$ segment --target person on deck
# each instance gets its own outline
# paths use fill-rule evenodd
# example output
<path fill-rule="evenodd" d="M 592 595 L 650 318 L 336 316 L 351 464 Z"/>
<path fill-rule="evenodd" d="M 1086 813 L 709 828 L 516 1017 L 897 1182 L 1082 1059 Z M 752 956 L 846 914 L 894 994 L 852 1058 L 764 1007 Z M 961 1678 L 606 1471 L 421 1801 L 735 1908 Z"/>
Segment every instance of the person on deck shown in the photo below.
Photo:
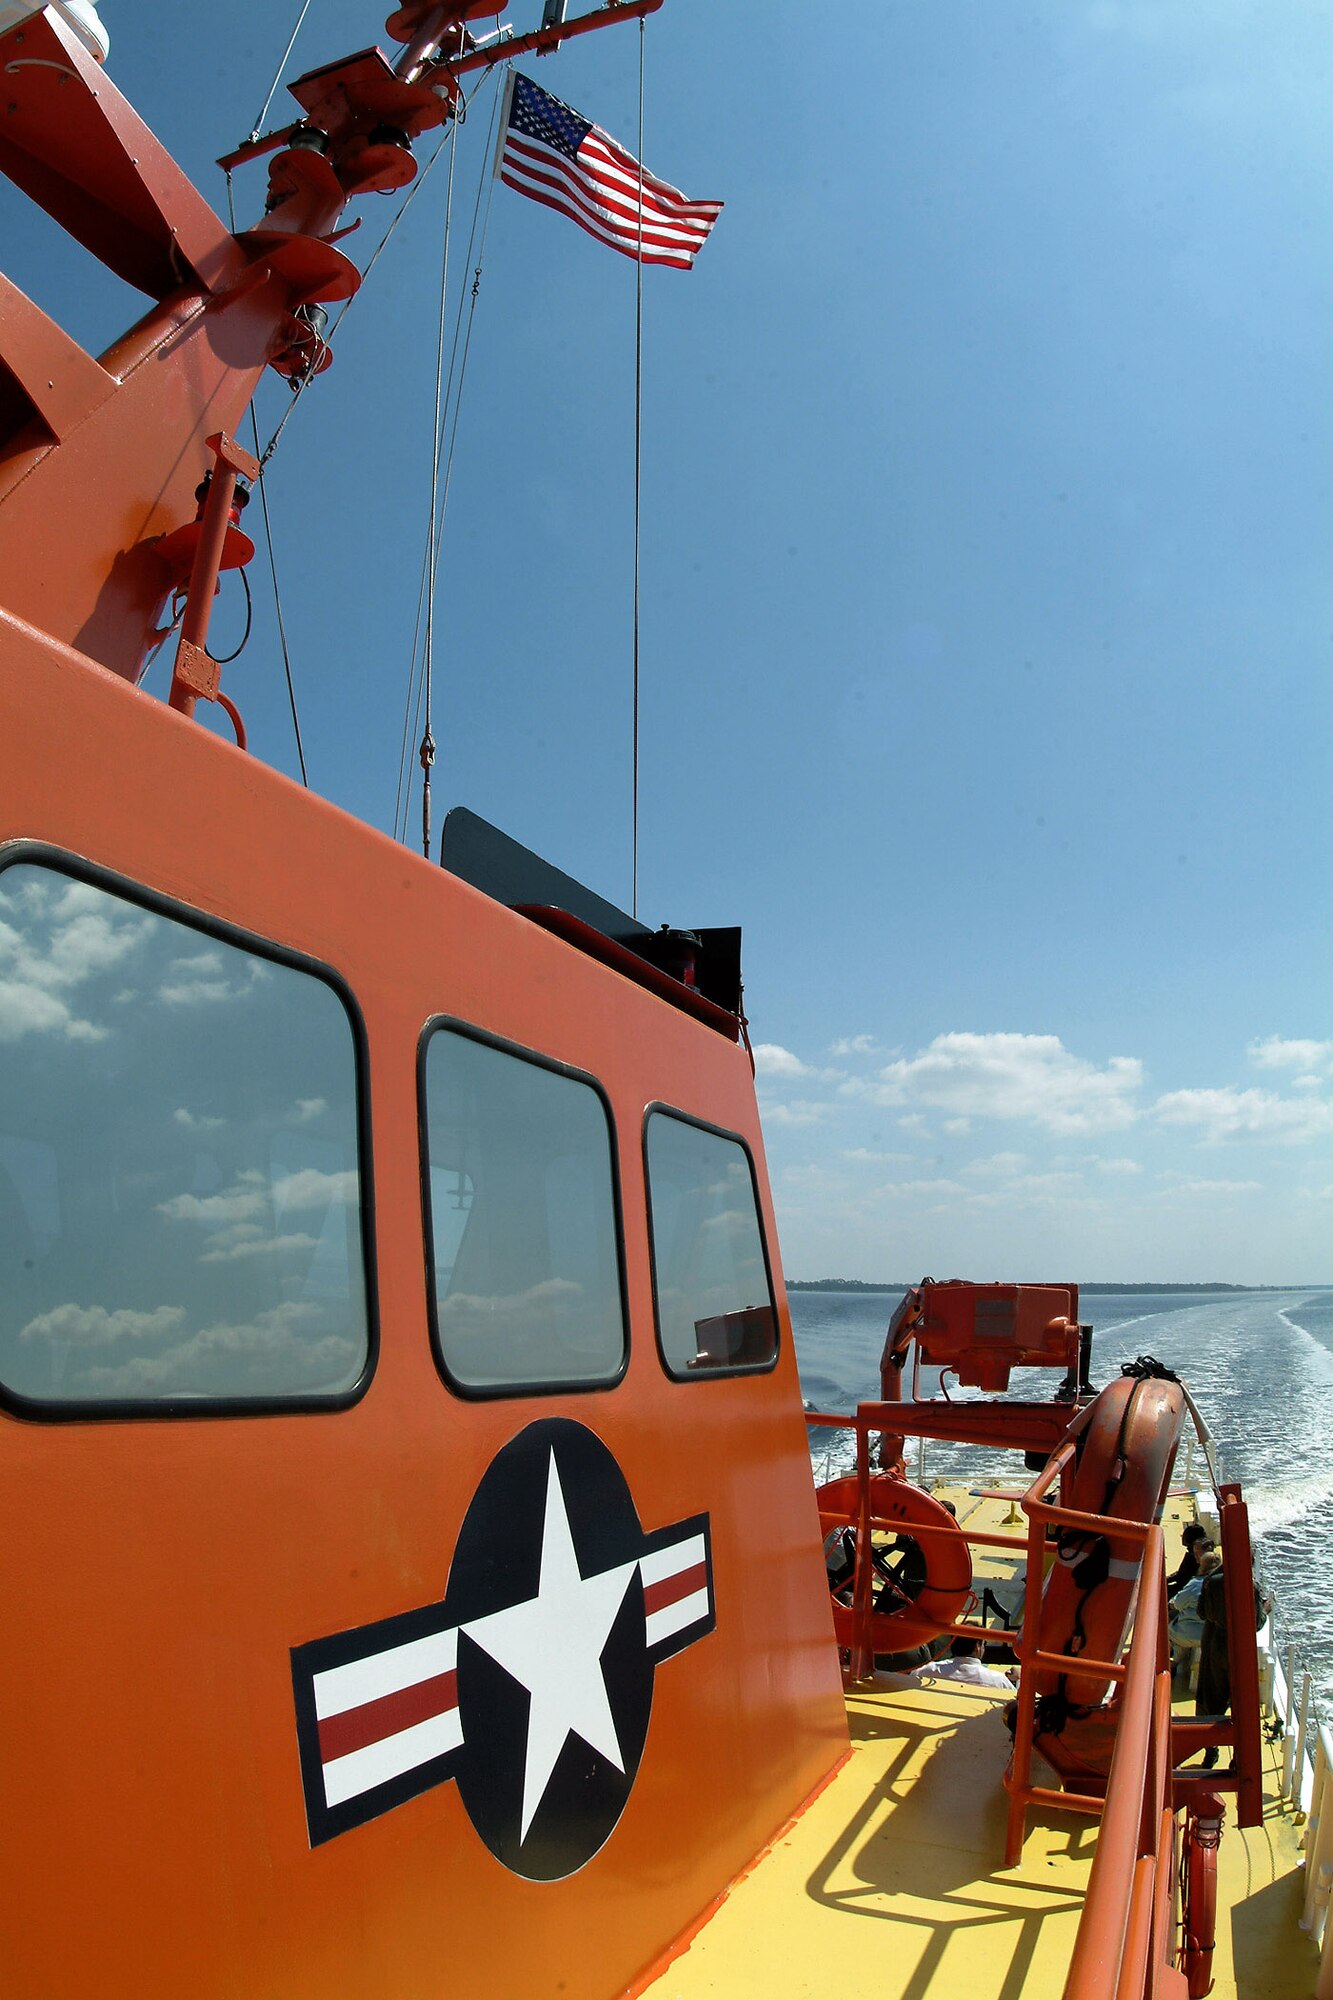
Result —
<path fill-rule="evenodd" d="M 1214 1554 L 1201 1581 L 1198 1606 L 1202 1629 L 1199 1672 L 1196 1694 L 1196 1717 L 1218 1720 L 1226 1716 L 1231 1700 L 1225 1588 L 1221 1554 Z M 1254 1585 L 1254 1630 L 1262 1625 L 1267 1611 L 1259 1587 Z M 1205 1750 L 1202 1763 L 1209 1769 L 1218 1762 L 1218 1748 L 1214 1744 Z"/>
<path fill-rule="evenodd" d="M 1176 1570 L 1167 1579 L 1167 1594 L 1169 1598 L 1188 1583 L 1196 1579 L 1199 1573 L 1198 1558 L 1203 1546 L 1212 1546 L 1205 1528 L 1197 1521 L 1186 1524 L 1182 1530 L 1181 1539 L 1184 1549 L 1184 1555 Z"/>
<path fill-rule="evenodd" d="M 932 1680 L 951 1680 L 1013 1693 L 1013 1682 L 1007 1674 L 984 1665 L 980 1657 L 981 1641 L 969 1638 L 959 1638 L 953 1641 L 947 1658 L 929 1662 L 917 1668 L 909 1677 L 919 1683 Z"/>
<path fill-rule="evenodd" d="M 1197 1574 L 1169 1596 L 1169 1640 L 1171 1649 L 1173 1677 L 1181 1669 L 1187 1672 L 1201 1646 L 1203 1629 L 1198 1607 L 1199 1597 L 1205 1577 L 1221 1563 L 1210 1541 L 1203 1540 L 1193 1543 L 1193 1557 L 1198 1565 Z"/>

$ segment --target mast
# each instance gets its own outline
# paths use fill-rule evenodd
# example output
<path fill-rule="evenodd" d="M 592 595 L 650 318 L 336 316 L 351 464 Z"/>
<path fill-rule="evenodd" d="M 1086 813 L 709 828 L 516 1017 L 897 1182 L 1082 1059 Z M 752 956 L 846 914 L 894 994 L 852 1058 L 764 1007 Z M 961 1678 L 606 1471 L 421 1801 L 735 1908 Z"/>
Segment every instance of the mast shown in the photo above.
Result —
<path fill-rule="evenodd" d="M 297 383 L 330 364 L 320 308 L 351 297 L 361 282 L 357 267 L 335 244 L 347 203 L 362 195 L 407 187 L 417 172 L 413 143 L 454 116 L 462 75 L 659 8 L 663 0 L 616 0 L 572 21 L 546 0 L 542 26 L 522 36 L 478 40 L 468 23 L 496 12 L 491 0 L 413 0 L 388 17 L 387 33 L 402 49 L 394 61 L 373 47 L 312 70 L 289 87 L 301 115 L 277 131 L 255 137 L 219 163 L 227 169 L 269 155 L 268 196 L 259 226 L 232 234 L 100 68 L 95 42 L 55 6 L 29 16 L 0 37 L 7 101 L 0 169 L 94 255 L 153 302 L 142 319 L 96 360 L 5 277 L 0 276 L 0 610 L 137 684 L 171 593 L 211 602 L 218 569 L 246 561 L 252 547 L 237 527 L 231 489 L 256 471 L 234 438 L 266 367 Z M 216 665 L 206 653 L 207 612 L 197 601 L 173 679 L 172 704 L 190 710 L 197 695 L 218 699 Z"/>

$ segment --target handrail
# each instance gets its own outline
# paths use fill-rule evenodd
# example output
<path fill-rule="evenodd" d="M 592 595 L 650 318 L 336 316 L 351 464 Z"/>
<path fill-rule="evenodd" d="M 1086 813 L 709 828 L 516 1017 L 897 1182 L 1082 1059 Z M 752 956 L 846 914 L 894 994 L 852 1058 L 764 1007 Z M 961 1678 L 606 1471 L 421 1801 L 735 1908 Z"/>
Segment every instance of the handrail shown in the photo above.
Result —
<path fill-rule="evenodd" d="M 1041 1497 L 1057 1484 L 1064 1498 L 1075 1447 L 1067 1438 L 1021 1496 L 1029 1520 L 1023 1632 L 1013 1638 L 1023 1668 L 1016 1707 L 1014 1753 L 1005 1782 L 1011 1797 L 1005 1866 L 1020 1859 L 1027 1809 L 1031 1804 L 1100 1813 L 1101 1823 L 1085 1902 L 1064 1991 L 1064 2000 L 1161 2000 L 1186 1993 L 1184 1978 L 1174 1967 L 1176 1899 L 1173 1863 L 1175 1836 L 1170 1670 L 1165 1610 L 1165 1551 L 1160 1524 L 1087 1514 Z M 1123 1664 L 1079 1655 L 1080 1668 L 1124 1680 L 1104 1799 L 1052 1791 L 1030 1783 L 1036 1706 L 1032 1677 L 1041 1660 L 1039 1629 L 1047 1525 L 1053 1522 L 1092 1526 L 1141 1543 L 1143 1549 L 1133 1635 Z M 808 1412 L 810 1426 L 850 1428 L 856 1434 L 857 1542 L 853 1588 L 852 1676 L 861 1679 L 874 1667 L 870 1617 L 873 1590 L 869 1436 L 884 1426 L 879 1407 L 862 1405 L 854 1417 Z M 1236 1493 L 1233 1533 L 1237 1547 L 1245 1510 Z M 978 1630 L 960 1622 L 958 1632 Z"/>
<path fill-rule="evenodd" d="M 1137 1615 L 1107 1783 L 1106 1797 L 1087 1894 L 1064 1991 L 1065 2000 L 1144 2000 L 1158 1988 L 1158 1972 L 1169 1964 L 1170 1926 L 1163 1919 L 1160 1873 L 1170 1870 L 1171 1834 L 1170 1672 L 1163 1614 L 1165 1565 L 1162 1529 L 1151 1525 L 1145 1538 Z"/>

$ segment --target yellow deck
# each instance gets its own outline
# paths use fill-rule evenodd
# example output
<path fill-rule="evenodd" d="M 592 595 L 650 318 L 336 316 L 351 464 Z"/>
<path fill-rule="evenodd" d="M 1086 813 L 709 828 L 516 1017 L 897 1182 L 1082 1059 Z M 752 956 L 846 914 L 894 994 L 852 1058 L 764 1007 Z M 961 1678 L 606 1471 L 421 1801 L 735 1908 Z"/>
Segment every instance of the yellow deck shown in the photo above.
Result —
<path fill-rule="evenodd" d="M 648 1989 L 653 2000 L 698 2000 L 698 1996 L 891 2000 L 1059 2000 L 1070 1958 L 1097 1837 L 1097 1822 L 1071 1813 L 1032 1813 L 1022 1860 L 1012 1871 L 1002 1867 L 1007 1799 L 1002 1780 L 1011 1745 L 1002 1714 L 1009 1696 L 939 1682 L 921 1687 L 858 1690 L 847 1697 L 852 1754 L 837 1776 L 729 1894 L 695 1939 Z M 1297 1926 L 1302 1892 L 1296 1816 L 1279 1804 L 1274 1781 L 1262 1828 L 1241 1833 L 1230 1809 L 1220 1853 L 1215 1993 L 1219 2000 L 1303 2000 L 1314 1991 L 1317 1953 Z M 998 1525 L 1005 1510 L 949 1490 L 970 1525 Z M 1270 1779 L 1278 1767 L 1268 1751 Z"/>

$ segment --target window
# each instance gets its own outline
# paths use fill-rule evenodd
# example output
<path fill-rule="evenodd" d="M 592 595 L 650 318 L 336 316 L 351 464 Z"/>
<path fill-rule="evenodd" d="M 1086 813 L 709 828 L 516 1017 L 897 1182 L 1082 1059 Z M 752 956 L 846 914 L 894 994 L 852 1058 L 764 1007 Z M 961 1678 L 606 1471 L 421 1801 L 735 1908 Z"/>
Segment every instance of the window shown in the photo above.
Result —
<path fill-rule="evenodd" d="M 776 1321 L 750 1157 L 739 1141 L 661 1110 L 648 1115 L 645 1140 L 658 1339 L 668 1373 L 680 1379 L 772 1366 L 777 1354 Z"/>
<path fill-rule="evenodd" d="M 493 1394 L 540 1388 L 606 1385 L 620 1378 L 626 1349 L 611 1123 L 599 1090 L 585 1078 L 443 1026 L 429 1032 L 423 1064 L 429 1233 L 437 1350 L 450 1381 L 466 1392 Z"/>
<path fill-rule="evenodd" d="M 48 864 L 21 859 L 0 871 L 0 1387 L 31 1405 L 118 1412 L 346 1399 L 363 1377 L 370 1353 L 358 1141 L 358 1053 L 348 1009 L 330 980 Z"/>

